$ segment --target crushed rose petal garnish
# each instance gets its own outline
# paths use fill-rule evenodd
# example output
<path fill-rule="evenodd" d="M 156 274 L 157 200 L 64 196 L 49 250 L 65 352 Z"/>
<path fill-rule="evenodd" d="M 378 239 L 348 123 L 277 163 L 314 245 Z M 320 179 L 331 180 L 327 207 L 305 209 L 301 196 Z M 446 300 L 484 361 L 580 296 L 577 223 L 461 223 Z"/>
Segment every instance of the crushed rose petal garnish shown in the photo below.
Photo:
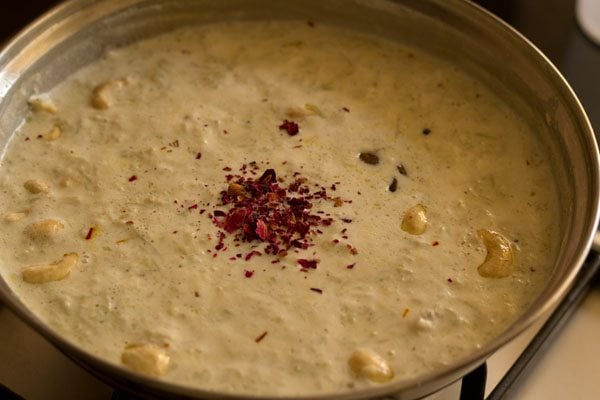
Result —
<path fill-rule="evenodd" d="M 212 212 L 212 222 L 227 234 L 233 235 L 235 242 L 252 242 L 257 241 L 265 243 L 264 253 L 284 257 L 290 248 L 306 249 L 313 245 L 312 237 L 323 232 L 318 227 L 331 225 L 334 220 L 330 217 L 323 217 L 310 212 L 314 202 L 332 200 L 327 195 L 326 189 L 319 186 L 316 191 L 311 191 L 305 178 L 295 175 L 294 180 L 287 187 L 278 180 L 274 169 L 266 169 L 259 178 L 246 177 L 237 175 L 227 179 L 228 189 L 221 192 L 221 207 L 230 206 L 229 210 L 217 209 Z M 304 268 L 316 268 L 317 260 L 298 260 Z M 253 250 L 243 258 L 247 261 L 255 255 L 262 255 L 259 251 Z M 219 235 L 219 245 L 221 245 L 223 236 Z"/>

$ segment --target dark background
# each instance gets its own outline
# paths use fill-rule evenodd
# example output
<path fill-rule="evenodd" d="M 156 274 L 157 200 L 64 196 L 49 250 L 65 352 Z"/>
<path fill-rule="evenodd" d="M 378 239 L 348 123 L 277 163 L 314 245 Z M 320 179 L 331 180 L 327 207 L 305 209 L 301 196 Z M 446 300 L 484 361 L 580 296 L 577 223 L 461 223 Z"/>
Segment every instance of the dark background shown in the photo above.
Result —
<path fill-rule="evenodd" d="M 586 109 L 596 131 L 600 134 L 600 47 L 595 45 L 585 37 L 577 25 L 574 12 L 575 0 L 480 0 L 475 1 L 490 10 L 513 26 L 522 33 L 544 52 L 561 71 L 573 88 Z M 17 32 L 28 23 L 60 1 L 54 0 L 11 0 L 2 4 L 0 11 L 0 41 L 5 40 Z"/>

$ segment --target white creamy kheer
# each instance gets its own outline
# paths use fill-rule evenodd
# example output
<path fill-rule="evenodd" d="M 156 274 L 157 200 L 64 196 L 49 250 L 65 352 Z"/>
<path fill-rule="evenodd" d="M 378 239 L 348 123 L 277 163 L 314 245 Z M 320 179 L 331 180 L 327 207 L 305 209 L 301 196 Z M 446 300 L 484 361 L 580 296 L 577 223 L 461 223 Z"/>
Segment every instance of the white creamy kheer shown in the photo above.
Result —
<path fill-rule="evenodd" d="M 457 361 L 495 337 L 529 306 L 549 276 L 556 243 L 557 188 L 542 143 L 516 112 L 484 85 L 450 63 L 401 44 L 327 26 L 288 21 L 223 23 L 182 29 L 109 52 L 45 94 L 31 97 L 32 111 L 13 138 L 2 160 L 0 202 L 3 215 L 0 246 L 2 276 L 32 311 L 57 332 L 98 357 L 168 381 L 209 390 L 267 395 L 320 394 L 379 385 L 394 379 L 410 379 Z"/>

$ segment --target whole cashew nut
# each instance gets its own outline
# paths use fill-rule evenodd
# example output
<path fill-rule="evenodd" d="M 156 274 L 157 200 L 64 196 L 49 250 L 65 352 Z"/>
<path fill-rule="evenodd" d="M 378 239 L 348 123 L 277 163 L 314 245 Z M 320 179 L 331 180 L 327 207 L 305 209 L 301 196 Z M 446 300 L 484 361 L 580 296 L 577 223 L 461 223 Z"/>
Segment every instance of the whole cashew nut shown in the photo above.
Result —
<path fill-rule="evenodd" d="M 477 232 L 486 247 L 487 253 L 485 260 L 478 268 L 479 274 L 484 277 L 501 278 L 510 276 L 513 270 L 514 258 L 513 250 L 510 241 L 500 233 L 492 230 L 480 229 Z"/>
<path fill-rule="evenodd" d="M 48 282 L 62 280 L 68 276 L 78 260 L 78 253 L 69 253 L 64 255 L 62 259 L 48 265 L 35 265 L 27 267 L 22 271 L 22 279 L 26 282 L 34 284 L 46 283 Z"/>

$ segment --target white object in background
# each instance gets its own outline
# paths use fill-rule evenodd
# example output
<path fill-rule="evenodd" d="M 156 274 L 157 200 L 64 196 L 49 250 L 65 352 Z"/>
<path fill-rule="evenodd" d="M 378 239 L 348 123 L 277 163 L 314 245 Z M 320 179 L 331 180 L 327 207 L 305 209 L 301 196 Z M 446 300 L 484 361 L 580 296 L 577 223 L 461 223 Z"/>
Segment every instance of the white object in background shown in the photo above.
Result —
<path fill-rule="evenodd" d="M 581 28 L 588 37 L 597 44 L 600 45 L 600 0 L 578 0 L 576 4 L 576 18 Z"/>

